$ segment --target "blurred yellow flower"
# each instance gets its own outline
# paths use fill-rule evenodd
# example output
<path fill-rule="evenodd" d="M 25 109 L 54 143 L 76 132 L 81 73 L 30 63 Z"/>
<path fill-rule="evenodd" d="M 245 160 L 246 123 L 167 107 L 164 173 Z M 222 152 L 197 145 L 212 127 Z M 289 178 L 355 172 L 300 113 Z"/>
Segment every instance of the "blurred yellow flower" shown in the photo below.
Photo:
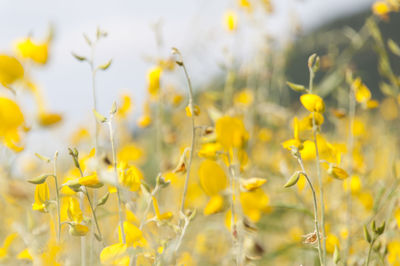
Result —
<path fill-rule="evenodd" d="M 234 148 L 239 148 L 243 146 L 247 142 L 249 135 L 245 128 L 243 121 L 240 118 L 236 117 L 227 116 L 223 116 L 217 120 L 215 128 L 217 141 L 227 150 Z"/>
<path fill-rule="evenodd" d="M 9 56 L 5 54 L 0 54 L 0 82 L 3 86 L 7 87 L 16 81 L 23 78 L 24 74 L 24 70 L 22 65 L 21 64 L 15 57 Z"/>
<path fill-rule="evenodd" d="M 243 211 L 243 212 L 250 220 L 254 222 L 258 222 L 260 220 L 262 213 L 265 213 L 269 211 L 269 198 L 262 189 L 258 188 L 258 189 L 248 192 L 244 192 L 240 193 L 240 201 L 242 205 Z"/>
<path fill-rule="evenodd" d="M 80 185 L 92 188 L 98 188 L 104 185 L 101 183 L 96 173 L 95 173 L 93 174 L 79 178 L 78 182 Z"/>
<path fill-rule="evenodd" d="M 214 196 L 226 188 L 228 184 L 228 180 L 224 170 L 223 170 L 219 164 L 211 160 L 207 159 L 200 164 L 198 172 L 201 186 L 206 194 L 210 196 Z"/>
<path fill-rule="evenodd" d="M 147 76 L 148 86 L 148 91 L 149 93 L 153 98 L 157 96 L 159 92 L 160 88 L 160 79 L 162 72 L 162 68 L 158 66 L 151 68 L 148 72 Z"/>
<path fill-rule="evenodd" d="M 143 235 L 142 231 L 136 226 L 126 221 L 123 224 L 124 229 L 126 236 L 126 243 L 128 246 L 139 247 L 145 247 L 147 244 L 147 242 Z M 121 238 L 121 234 L 119 229 L 120 240 Z"/>
<path fill-rule="evenodd" d="M 246 107 L 250 106 L 253 103 L 254 99 L 254 95 L 253 91 L 249 89 L 245 89 L 235 94 L 234 101 L 234 103 L 241 106 Z"/>
<path fill-rule="evenodd" d="M 13 101 L 9 99 L 4 97 L 0 97 L 0 137 L 5 145 L 10 148 L 17 152 L 22 150 L 23 148 L 17 146 L 16 143 L 18 143 L 20 139 L 19 132 L 23 127 L 24 121 L 24 117 L 18 105 Z"/>
<path fill-rule="evenodd" d="M 35 62 L 42 65 L 46 63 L 48 59 L 48 48 L 49 44 L 46 40 L 46 42 L 38 43 L 34 42 L 31 38 L 27 38 L 17 42 L 16 47 L 17 51 L 21 57 L 26 59 L 30 59 Z"/>
<path fill-rule="evenodd" d="M 227 30 L 233 32 L 231 31 L 235 31 L 237 28 L 238 18 L 236 12 L 232 10 L 229 10 L 225 12 L 224 17 L 224 24 Z"/>
<path fill-rule="evenodd" d="M 128 256 L 129 259 L 129 257 L 126 252 L 127 250 L 127 245 L 122 243 L 117 243 L 103 248 L 100 254 L 100 260 L 102 264 L 107 265 L 116 265 L 121 259 L 122 258 Z"/>
<path fill-rule="evenodd" d="M 224 205 L 224 200 L 222 196 L 217 194 L 217 195 L 211 197 L 211 198 L 205 207 L 203 212 L 205 216 L 211 215 L 221 211 L 223 209 Z"/>
<path fill-rule="evenodd" d="M 73 197 L 69 197 L 68 200 L 68 204 L 67 213 L 70 220 L 76 223 L 81 223 L 83 219 L 83 214 L 80 208 L 79 202 L 77 198 Z"/>
<path fill-rule="evenodd" d="M 387 258 L 390 265 L 396 265 L 396 266 L 400 265 L 400 241 L 398 240 L 393 240 L 389 242 L 387 246 L 388 252 Z"/>
<path fill-rule="evenodd" d="M 124 162 L 118 164 L 119 180 L 120 183 L 131 190 L 132 191 L 138 191 L 140 188 L 141 180 L 143 180 L 143 174 L 140 169 L 133 165 L 129 166 Z"/>
<path fill-rule="evenodd" d="M 50 198 L 49 192 L 49 188 L 46 182 L 43 183 L 38 185 L 36 185 L 35 194 L 35 198 L 34 196 L 35 201 L 32 206 L 32 209 L 35 210 L 43 212 L 47 212 L 47 204 Z"/>
<path fill-rule="evenodd" d="M 58 123 L 62 120 L 62 116 L 61 115 L 57 113 L 41 112 L 40 112 L 38 116 L 38 120 L 40 125 L 45 127 L 54 125 Z"/>

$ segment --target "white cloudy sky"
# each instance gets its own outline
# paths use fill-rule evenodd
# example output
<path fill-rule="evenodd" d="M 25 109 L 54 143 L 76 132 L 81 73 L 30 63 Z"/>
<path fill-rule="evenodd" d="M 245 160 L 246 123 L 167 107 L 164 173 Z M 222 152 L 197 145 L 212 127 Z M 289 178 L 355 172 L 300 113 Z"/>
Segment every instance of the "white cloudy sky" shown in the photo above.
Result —
<path fill-rule="evenodd" d="M 195 85 L 212 76 L 218 69 L 218 59 L 222 57 L 224 45 L 228 44 L 230 36 L 222 29 L 221 17 L 226 9 L 234 6 L 234 0 L 103 0 L 0 0 L 0 52 L 12 51 L 12 41 L 30 33 L 39 38 L 45 35 L 49 21 L 55 26 L 56 33 L 51 52 L 52 57 L 48 66 L 34 72 L 34 76 L 44 90 L 51 109 L 66 114 L 66 125 L 71 125 L 70 121 L 85 117 L 91 114 L 90 72 L 88 66 L 77 62 L 71 55 L 71 51 L 86 55 L 89 51 L 82 37 L 83 32 L 93 35 L 98 25 L 109 32 L 109 37 L 100 44 L 97 50 L 97 58 L 99 63 L 113 57 L 113 66 L 105 73 L 99 73 L 98 82 L 99 110 L 104 111 L 110 107 L 113 100 L 121 90 L 130 92 L 135 97 L 135 101 L 139 106 L 144 97 L 146 70 L 152 65 L 143 58 L 156 54 L 155 40 L 150 25 L 161 19 L 163 23 L 164 55 L 168 55 L 171 46 L 179 47 L 187 59 Z M 266 20 L 265 30 L 270 34 L 283 38 L 287 37 L 290 19 L 294 14 L 306 30 L 315 26 L 340 14 L 350 14 L 359 8 L 371 5 L 372 0 L 271 0 L 275 7 L 276 12 Z M 238 48 L 245 53 L 251 51 L 252 38 L 257 38 L 254 32 L 249 33 L 242 29 Z"/>

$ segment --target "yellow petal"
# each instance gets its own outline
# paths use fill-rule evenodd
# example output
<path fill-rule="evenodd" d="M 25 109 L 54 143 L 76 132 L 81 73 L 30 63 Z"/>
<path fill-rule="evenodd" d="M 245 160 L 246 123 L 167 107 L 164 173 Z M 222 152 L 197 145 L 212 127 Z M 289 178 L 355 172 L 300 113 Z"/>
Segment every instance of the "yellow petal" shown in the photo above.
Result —
<path fill-rule="evenodd" d="M 325 105 L 323 99 L 319 96 L 315 94 L 303 94 L 302 96 L 301 94 L 300 100 L 303 105 L 308 111 L 312 112 L 316 112 L 323 113 L 325 109 Z"/>
<path fill-rule="evenodd" d="M 207 195 L 212 196 L 217 194 L 223 190 L 227 187 L 228 183 L 227 177 L 224 171 L 219 164 L 211 160 L 205 159 L 201 164 L 199 168 L 199 172 L 200 183 L 203 189 Z"/>
<path fill-rule="evenodd" d="M 204 209 L 204 215 L 208 216 L 209 215 L 214 214 L 221 211 L 222 210 L 224 205 L 224 201 L 223 197 L 219 195 L 214 195 L 209 201 Z"/>

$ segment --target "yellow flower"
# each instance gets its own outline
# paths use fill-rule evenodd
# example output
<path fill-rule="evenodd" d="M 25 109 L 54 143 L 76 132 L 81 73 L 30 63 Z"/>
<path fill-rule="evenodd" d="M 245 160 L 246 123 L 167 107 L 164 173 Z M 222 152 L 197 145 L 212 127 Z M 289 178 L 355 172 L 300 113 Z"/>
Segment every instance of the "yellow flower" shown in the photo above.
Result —
<path fill-rule="evenodd" d="M 89 231 L 89 227 L 85 225 L 72 223 L 71 225 L 70 223 L 70 228 L 69 233 L 74 236 L 85 236 Z"/>
<path fill-rule="evenodd" d="M 343 182 L 343 187 L 344 191 L 348 191 L 350 188 L 350 191 L 354 194 L 360 191 L 361 189 L 361 181 L 360 177 L 356 175 L 352 175 L 351 177 Z"/>
<path fill-rule="evenodd" d="M 383 19 L 388 19 L 388 15 L 391 10 L 390 9 L 389 4 L 384 1 L 378 1 L 374 3 L 372 7 L 372 10 L 374 14 L 382 18 Z"/>
<path fill-rule="evenodd" d="M 44 112 L 40 112 L 38 116 L 38 120 L 40 125 L 45 127 L 54 125 L 58 123 L 62 120 L 62 116 L 60 114 L 54 113 Z"/>
<path fill-rule="evenodd" d="M 33 259 L 27 247 L 26 249 L 25 249 L 18 253 L 17 258 L 17 259 L 22 260 L 34 261 L 33 260 Z"/>
<path fill-rule="evenodd" d="M 127 250 L 127 245 L 122 243 L 118 243 L 106 247 L 101 251 L 100 256 L 100 260 L 102 264 L 107 265 L 114 265 L 122 258 L 128 256 L 129 259 L 129 257 L 126 252 Z"/>
<path fill-rule="evenodd" d="M 220 143 L 216 142 L 212 143 L 206 143 L 201 146 L 201 148 L 198 153 L 199 157 L 201 157 L 214 160 L 217 158 L 219 150 L 220 151 L 222 151 L 222 147 Z"/>
<path fill-rule="evenodd" d="M 47 62 L 48 58 L 48 47 L 49 43 L 48 42 L 38 43 L 32 41 L 31 38 L 26 38 L 26 39 L 19 41 L 16 45 L 17 52 L 21 55 L 20 56 L 26 59 L 30 59 L 35 62 L 39 64 L 44 64 Z"/>
<path fill-rule="evenodd" d="M 135 166 L 129 166 L 124 163 L 120 163 L 118 166 L 119 172 L 119 182 L 128 188 L 132 191 L 138 191 L 140 188 L 141 180 L 143 180 L 143 174 L 140 170 L 140 169 Z"/>
<path fill-rule="evenodd" d="M 143 247 L 147 246 L 147 242 L 143 235 L 142 231 L 136 226 L 126 221 L 123 224 L 124 230 L 126 237 L 126 243 L 128 246 L 139 247 Z M 119 231 L 120 238 L 121 240 L 121 234 Z"/>
<path fill-rule="evenodd" d="M 101 183 L 96 173 L 83 177 L 79 178 L 78 182 L 80 185 L 92 188 L 98 188 L 103 186 L 103 183 Z"/>
<path fill-rule="evenodd" d="M 389 242 L 387 247 L 388 249 L 388 262 L 392 265 L 400 265 L 400 241 L 398 240 L 391 240 L 393 241 Z"/>
<path fill-rule="evenodd" d="M 304 148 L 303 147 L 301 140 L 300 142 L 299 133 L 299 122 L 297 117 L 294 117 L 293 122 L 294 138 L 286 141 L 282 143 L 282 146 L 286 149 L 291 150 L 292 145 L 300 150 Z"/>
<path fill-rule="evenodd" d="M 362 103 L 367 102 L 371 97 L 371 93 L 370 91 L 365 84 L 362 83 L 361 78 L 358 78 L 354 80 L 352 85 L 354 90 L 355 90 L 355 97 L 357 102 Z"/>
<path fill-rule="evenodd" d="M 223 170 L 219 164 L 211 160 L 205 159 L 201 164 L 198 172 L 200 180 L 200 184 L 207 195 L 212 196 L 217 194 L 226 188 L 228 184 L 228 180 L 224 170 Z"/>
<path fill-rule="evenodd" d="M 158 95 L 160 88 L 160 79 L 162 72 L 162 68 L 158 66 L 157 66 L 150 69 L 147 75 L 148 85 L 148 90 L 149 94 L 153 97 L 155 97 Z"/>
<path fill-rule="evenodd" d="M 253 191 L 247 192 L 242 192 L 240 195 L 240 201 L 242 205 L 243 211 L 243 212 L 251 221 L 256 222 L 260 220 L 261 216 L 261 214 L 269 211 L 269 197 L 265 194 L 263 190 L 259 188 Z"/>
<path fill-rule="evenodd" d="M 345 170 L 341 168 L 336 166 L 333 166 L 328 169 L 328 173 L 334 177 L 334 178 L 342 180 L 347 178 L 348 177 L 348 173 Z"/>
<path fill-rule="evenodd" d="M 236 12 L 233 11 L 233 10 L 229 10 L 225 12 L 224 17 L 224 23 L 227 30 L 233 32 L 231 31 L 235 31 L 237 28 L 237 22 L 238 20 Z"/>
<path fill-rule="evenodd" d="M 243 121 L 237 117 L 223 116 L 217 120 L 215 128 L 217 141 L 227 150 L 233 148 L 240 148 L 245 144 L 248 139 L 249 135 L 245 128 Z"/>
<path fill-rule="evenodd" d="M 122 102 L 121 107 L 120 105 L 117 111 L 117 116 L 121 118 L 125 118 L 129 113 L 132 108 L 132 101 L 130 96 L 126 94 L 125 94 L 121 96 Z"/>
<path fill-rule="evenodd" d="M 337 236 L 331 233 L 329 233 L 327 234 L 326 245 L 326 250 L 327 252 L 332 254 L 334 252 L 335 246 L 338 246 L 339 248 L 339 240 Z"/>
<path fill-rule="evenodd" d="M 19 134 L 19 130 L 23 128 L 24 121 L 24 117 L 18 105 L 13 101 L 9 99 L 4 97 L 0 97 L 0 137 L 5 145 L 10 148 L 17 152 L 22 150 L 24 148 L 17 147 L 16 143 L 19 142 L 20 138 Z"/>
<path fill-rule="evenodd" d="M 80 208 L 79 201 L 74 197 L 69 197 L 68 200 L 68 206 L 67 211 L 69 219 L 76 223 L 81 223 L 83 219 L 83 214 Z"/>
<path fill-rule="evenodd" d="M 143 157 L 144 153 L 142 148 L 138 147 L 139 146 L 135 143 L 132 142 L 125 145 L 119 150 L 117 158 L 118 158 L 118 161 L 122 161 L 128 163 L 133 163 L 137 161 Z"/>
<path fill-rule="evenodd" d="M 315 94 L 303 94 L 302 96 L 301 94 L 300 100 L 302 104 L 308 111 L 312 112 L 316 112 L 323 113 L 325 109 L 325 105 L 323 99 L 319 96 Z"/>
<path fill-rule="evenodd" d="M 144 116 L 141 116 L 137 122 L 137 125 L 141 128 L 145 128 L 149 126 L 152 122 L 152 119 L 150 115 L 146 114 L 142 115 Z"/>
<path fill-rule="evenodd" d="M 252 191 L 256 189 L 261 187 L 261 186 L 267 182 L 267 180 L 266 179 L 253 177 L 254 178 L 246 179 L 242 180 L 241 184 L 244 189 L 248 191 Z"/>
<path fill-rule="evenodd" d="M 217 195 L 211 197 L 211 198 L 204 209 L 203 213 L 206 216 L 219 212 L 223 209 L 224 205 L 224 201 L 223 197 L 217 194 Z"/>
<path fill-rule="evenodd" d="M 33 210 L 37 210 L 43 212 L 47 212 L 47 208 L 46 207 L 50 197 L 49 192 L 49 188 L 46 182 L 43 183 L 38 185 L 36 185 L 35 194 L 35 201 L 33 204 L 32 208 Z"/>
<path fill-rule="evenodd" d="M 14 241 L 17 236 L 17 234 L 16 233 L 12 233 L 6 237 L 3 243 L 3 245 L 4 246 L 0 247 L 0 261 L 8 256 L 9 250 L 11 245 Z"/>
<path fill-rule="evenodd" d="M 235 94 L 234 101 L 234 103 L 241 106 L 246 107 L 250 106 L 253 103 L 254 99 L 254 92 L 249 89 L 245 89 Z"/>
<path fill-rule="evenodd" d="M 7 87 L 16 81 L 23 78 L 24 74 L 24 70 L 20 62 L 15 58 L 4 54 L 0 54 L 0 82 L 3 86 Z"/>
<path fill-rule="evenodd" d="M 160 212 L 157 200 L 154 196 L 152 198 L 153 206 L 157 219 L 161 221 L 164 220 L 168 220 L 172 218 L 173 214 L 170 212 L 166 212 L 162 214 Z"/>

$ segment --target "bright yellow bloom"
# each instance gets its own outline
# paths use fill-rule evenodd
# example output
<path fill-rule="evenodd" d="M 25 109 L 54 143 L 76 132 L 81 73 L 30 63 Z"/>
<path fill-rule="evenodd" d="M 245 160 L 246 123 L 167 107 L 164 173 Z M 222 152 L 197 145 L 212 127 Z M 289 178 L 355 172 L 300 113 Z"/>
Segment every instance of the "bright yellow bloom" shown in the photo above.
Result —
<path fill-rule="evenodd" d="M 337 179 L 341 179 L 342 180 L 347 178 L 348 177 L 348 173 L 344 170 L 342 168 L 335 166 L 333 166 L 328 169 L 328 173 L 333 177 Z"/>
<path fill-rule="evenodd" d="M 122 243 L 118 243 L 106 247 L 101 251 L 100 256 L 100 260 L 103 265 L 116 265 L 116 261 L 117 262 L 122 258 L 128 256 L 129 259 L 129 257 L 126 252 L 127 250 L 127 245 Z"/>
<path fill-rule="evenodd" d="M 132 163 L 136 162 L 142 158 L 144 154 L 143 149 L 139 147 L 136 143 L 130 142 L 132 143 L 129 143 L 120 148 L 117 157 L 119 162 L 120 161 L 125 162 L 129 164 Z"/>
<path fill-rule="evenodd" d="M 366 103 L 371 97 L 371 93 L 367 86 L 366 85 L 362 83 L 361 78 L 358 78 L 354 80 L 352 86 L 355 91 L 355 93 L 356 101 L 360 103 Z"/>
<path fill-rule="evenodd" d="M 43 183 L 38 185 L 36 185 L 35 194 L 35 201 L 33 204 L 32 208 L 33 210 L 37 210 L 43 212 L 47 212 L 46 205 L 47 207 L 47 202 L 49 201 L 50 197 L 49 192 L 49 188 L 46 182 Z"/>
<path fill-rule="evenodd" d="M 250 106 L 253 103 L 254 99 L 254 95 L 253 91 L 249 89 L 245 89 L 235 94 L 234 101 L 234 103 L 241 106 L 246 107 Z"/>
<path fill-rule="evenodd" d="M 25 249 L 18 253 L 17 258 L 17 259 L 22 260 L 34 261 L 33 260 L 33 258 L 30 253 L 27 247 L 26 249 Z"/>
<path fill-rule="evenodd" d="M 302 96 L 301 94 L 300 100 L 302 104 L 308 111 L 312 112 L 316 112 L 323 113 L 325 109 L 325 105 L 323 99 L 319 96 L 315 94 L 303 94 Z"/>
<path fill-rule="evenodd" d="M 199 175 L 200 183 L 203 189 L 207 195 L 212 196 L 217 194 L 226 188 L 228 184 L 228 180 L 224 170 L 223 170 L 219 164 L 211 160 L 205 159 L 200 165 L 198 173 Z"/>
<path fill-rule="evenodd" d="M 128 115 L 132 108 L 132 101 L 130 96 L 126 94 L 125 94 L 121 96 L 122 102 L 121 106 L 119 106 L 117 112 L 117 116 L 121 118 L 125 118 Z"/>
<path fill-rule="evenodd" d="M 267 182 L 267 180 L 266 179 L 253 177 L 254 178 L 247 179 L 243 179 L 241 183 L 241 184 L 244 189 L 248 191 L 252 191 L 256 189 L 261 187 L 261 186 Z"/>
<path fill-rule="evenodd" d="M 238 18 L 236 12 L 232 10 L 229 10 L 225 12 L 224 17 L 224 24 L 227 30 L 233 32 L 231 31 L 235 31 L 237 28 Z"/>
<path fill-rule="evenodd" d="M 31 40 L 31 38 L 26 38 L 26 39 L 19 41 L 16 45 L 17 52 L 21 55 L 20 56 L 26 59 L 30 59 L 35 62 L 39 64 L 44 64 L 47 62 L 48 58 L 48 48 L 49 42 L 37 43 Z"/>
<path fill-rule="evenodd" d="M 156 198 L 153 196 L 152 198 L 153 206 L 157 219 L 161 221 L 163 220 L 167 220 L 171 219 L 173 215 L 172 212 L 166 212 L 161 214 L 160 212 L 158 203 Z"/>
<path fill-rule="evenodd" d="M 85 236 L 89 231 L 89 227 L 85 225 L 79 224 L 72 223 L 74 224 L 70 224 L 70 228 L 69 233 L 74 236 Z"/>
<path fill-rule="evenodd" d="M 73 197 L 69 197 L 68 200 L 68 206 L 67 210 L 68 216 L 70 220 L 76 223 L 81 223 L 83 219 L 83 214 L 80 208 L 79 202 L 77 198 Z"/>
<path fill-rule="evenodd" d="M 374 14 L 382 18 L 383 19 L 388 19 L 388 15 L 390 12 L 391 11 L 389 5 L 384 1 L 378 1 L 374 3 L 372 7 L 372 10 Z"/>
<path fill-rule="evenodd" d="M 141 180 L 143 180 L 143 174 L 140 170 L 140 169 L 133 165 L 129 166 L 125 163 L 121 163 L 118 165 L 119 175 L 119 182 L 123 185 L 130 189 L 132 191 L 138 191 L 140 188 Z"/>
<path fill-rule="evenodd" d="M 348 191 L 350 188 L 350 191 L 354 194 L 360 191 L 362 185 L 360 177 L 356 175 L 352 175 L 351 177 L 343 182 L 343 187 L 344 191 Z"/>
<path fill-rule="evenodd" d="M 0 54 L 0 82 L 3 86 L 7 87 L 16 81 L 23 78 L 24 74 L 24 70 L 23 67 L 19 61 L 15 58 L 4 54 Z"/>
<path fill-rule="evenodd" d="M 243 211 L 243 212 L 251 221 L 256 222 L 260 220 L 261 216 L 261 214 L 269 211 L 269 197 L 265 194 L 263 190 L 259 188 L 253 191 L 247 192 L 242 192 L 240 195 L 240 201 L 242 205 Z"/>
<path fill-rule="evenodd" d="M 24 117 L 18 105 L 13 101 L 9 99 L 4 97 L 0 97 L 0 138 L 6 146 L 12 149 L 17 152 L 22 150 L 23 148 L 17 146 L 16 143 L 18 143 L 20 139 L 19 132 L 23 127 L 24 123 Z"/>
<path fill-rule="evenodd" d="M 126 221 L 125 221 L 123 225 L 124 227 L 124 231 L 126 235 L 126 243 L 128 246 L 139 247 L 143 247 L 147 246 L 147 242 L 143 235 L 142 231 L 136 226 Z M 121 235 L 119 230 L 120 239 L 121 239 Z"/>
<path fill-rule="evenodd" d="M 45 127 L 54 125 L 58 123 L 62 120 L 62 116 L 61 115 L 57 113 L 41 112 L 40 112 L 38 116 L 38 121 L 40 125 Z"/>
<path fill-rule="evenodd" d="M 222 151 L 222 147 L 220 143 L 216 142 L 212 143 L 206 143 L 201 146 L 201 148 L 198 153 L 199 157 L 201 157 L 214 160 L 217 158 L 218 154 L 218 152 Z"/>
<path fill-rule="evenodd" d="M 247 142 L 249 135 L 245 128 L 243 121 L 237 117 L 223 116 L 217 120 L 215 128 L 217 140 L 226 150 L 233 148 L 239 148 L 243 146 Z"/>
<path fill-rule="evenodd" d="M 0 261 L 7 257 L 8 255 L 11 244 L 12 244 L 17 236 L 17 234 L 16 233 L 12 233 L 6 237 L 4 241 L 2 246 L 0 248 Z"/>
<path fill-rule="evenodd" d="M 223 197 L 217 194 L 217 195 L 211 197 L 211 198 L 205 207 L 203 213 L 207 216 L 219 212 L 223 209 L 224 205 L 224 201 Z"/>
<path fill-rule="evenodd" d="M 194 105 L 193 108 L 193 112 L 195 116 L 198 116 L 200 113 L 200 107 L 196 105 Z M 189 105 L 185 108 L 186 114 L 188 117 L 192 117 L 192 112 Z"/>
<path fill-rule="evenodd" d="M 79 178 L 78 182 L 80 185 L 92 188 L 98 188 L 103 186 L 103 183 L 101 183 L 96 173 L 83 177 Z"/>
<path fill-rule="evenodd" d="M 148 85 L 148 90 L 149 94 L 153 97 L 155 97 L 158 95 L 160 88 L 160 79 L 162 72 L 162 68 L 158 66 L 157 66 L 150 69 L 147 75 Z"/>
<path fill-rule="evenodd" d="M 388 261 L 390 264 L 391 265 L 396 265 L 396 266 L 400 265 L 400 241 L 398 240 L 392 240 L 392 241 L 388 243 L 388 256 L 387 254 Z"/>

